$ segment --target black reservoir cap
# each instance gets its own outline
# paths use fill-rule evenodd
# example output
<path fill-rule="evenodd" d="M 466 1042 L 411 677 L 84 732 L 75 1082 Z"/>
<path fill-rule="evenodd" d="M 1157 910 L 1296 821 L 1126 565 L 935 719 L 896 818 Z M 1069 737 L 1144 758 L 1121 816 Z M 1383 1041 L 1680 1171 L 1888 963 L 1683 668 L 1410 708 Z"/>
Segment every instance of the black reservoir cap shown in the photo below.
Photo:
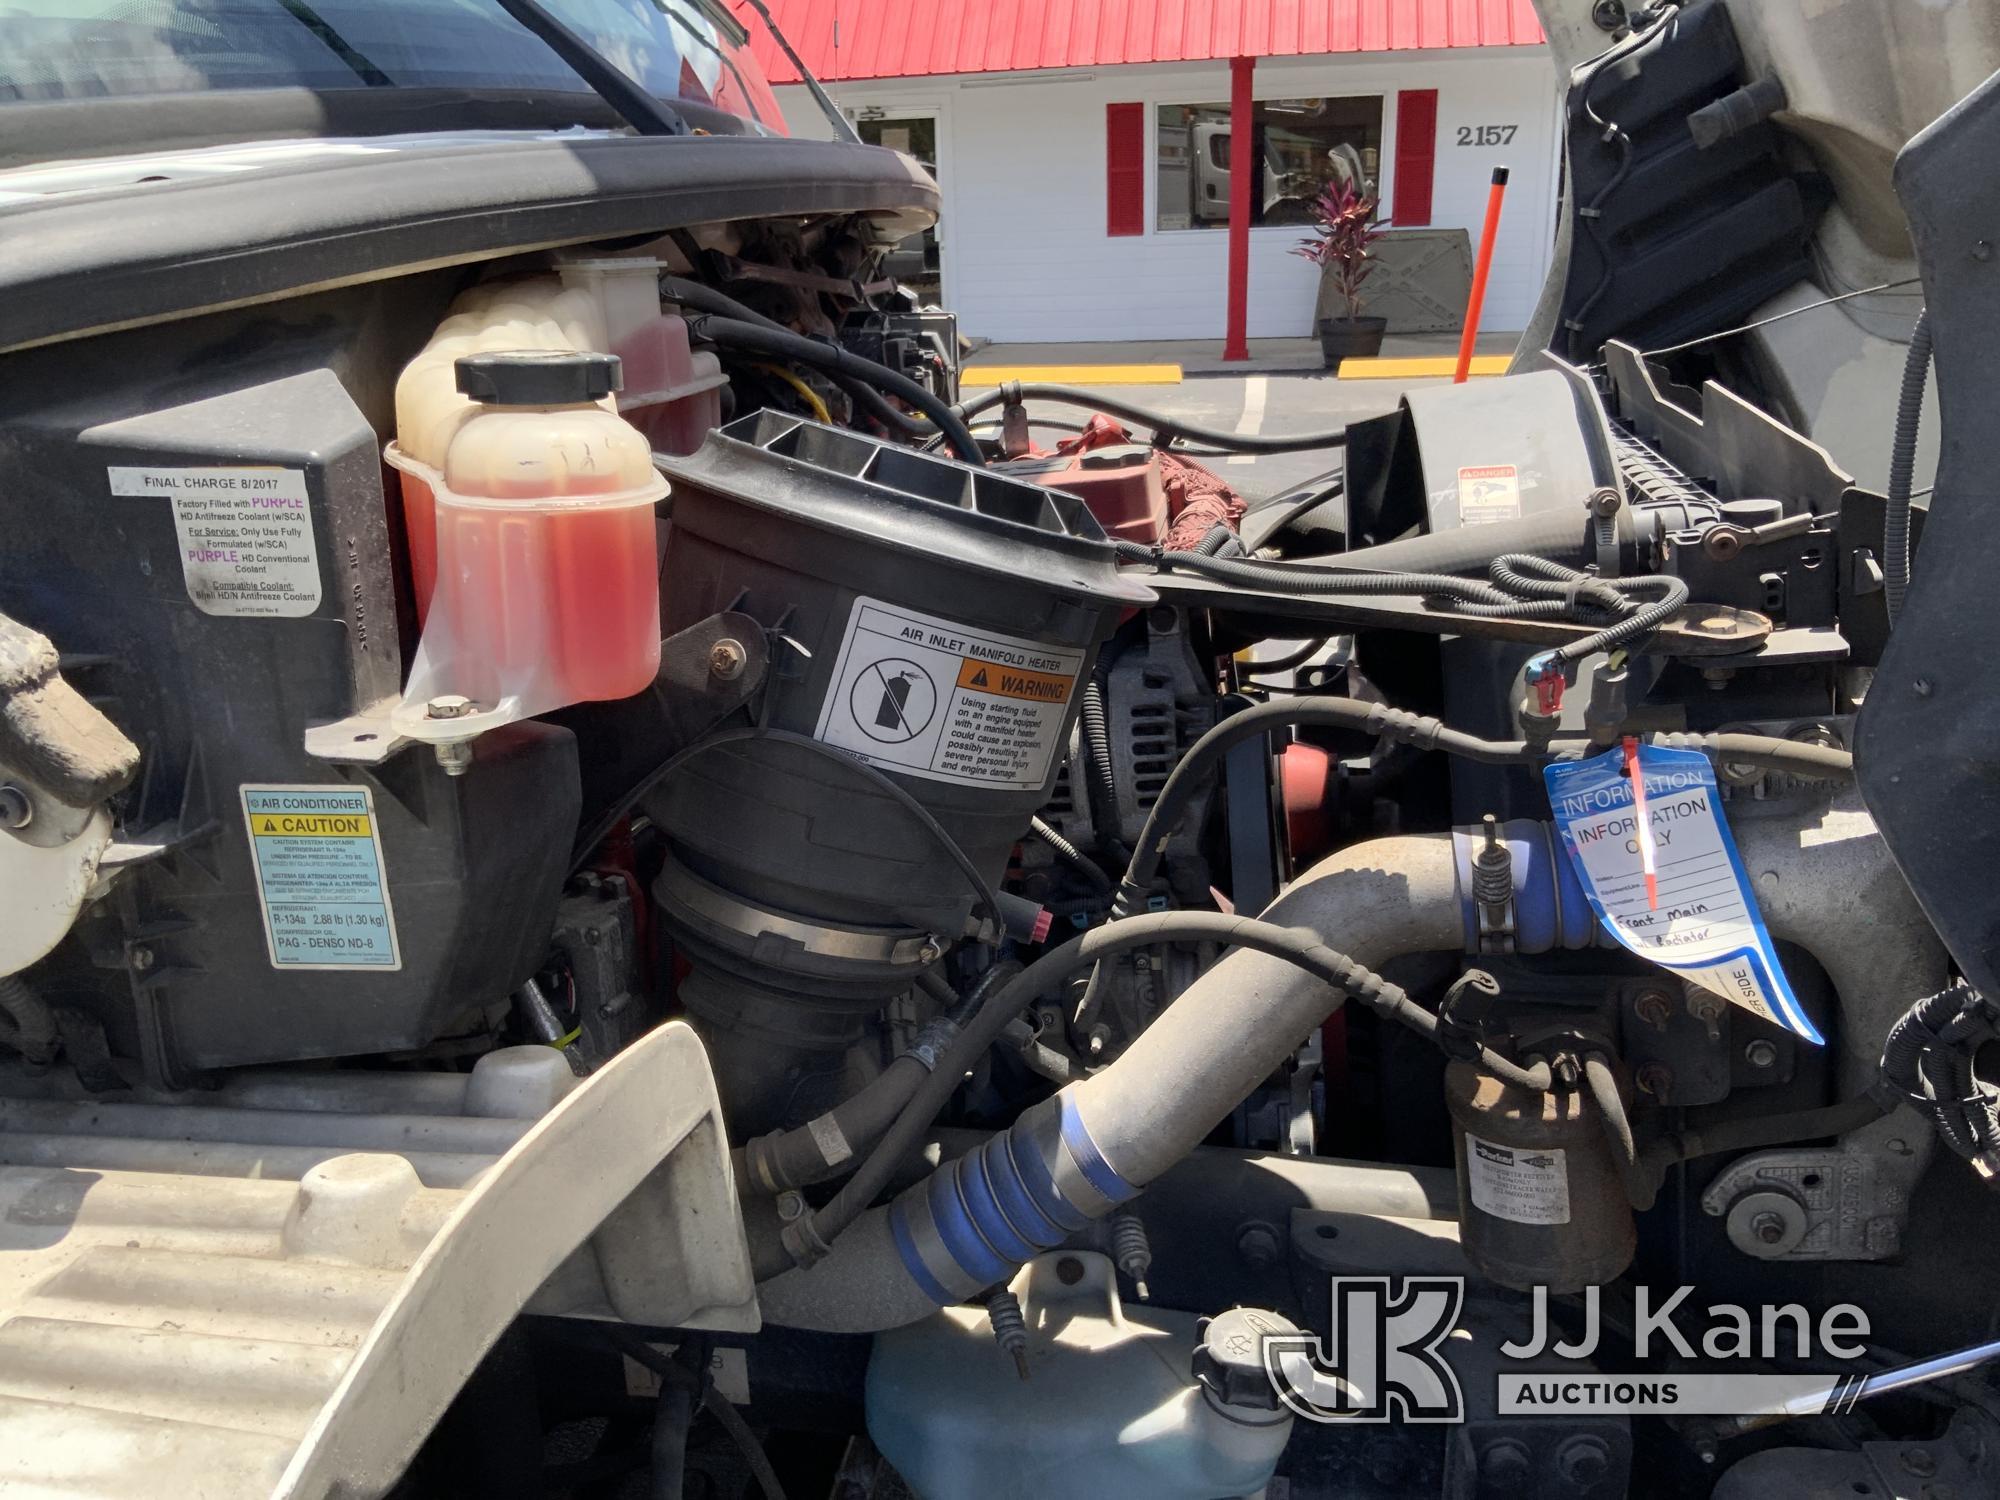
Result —
<path fill-rule="evenodd" d="M 593 403 L 622 388 L 622 362 L 617 356 L 586 351 L 528 350 L 472 354 L 455 360 L 457 391 L 481 403 L 502 406 L 549 406 Z"/>

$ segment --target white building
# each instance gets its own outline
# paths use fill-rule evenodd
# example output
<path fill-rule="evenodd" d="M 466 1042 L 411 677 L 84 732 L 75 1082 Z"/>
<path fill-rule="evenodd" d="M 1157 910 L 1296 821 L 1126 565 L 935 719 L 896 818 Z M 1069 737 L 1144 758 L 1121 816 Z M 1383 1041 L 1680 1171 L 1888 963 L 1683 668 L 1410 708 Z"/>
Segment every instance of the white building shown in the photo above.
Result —
<path fill-rule="evenodd" d="M 1246 72 L 1266 181 L 1248 205 L 1246 334 L 1251 338 L 1311 334 L 1318 268 L 1295 254 L 1304 206 L 1327 173 L 1362 174 L 1395 227 L 1463 228 L 1477 241 L 1494 166 L 1512 168 L 1482 326 L 1497 332 L 1525 325 L 1551 257 L 1559 176 L 1559 112 L 1551 60 L 1527 0 L 960 0 L 772 0 L 771 10 L 800 54 L 866 138 L 903 147 L 934 165 L 944 199 L 935 257 L 943 284 L 938 299 L 959 313 L 964 331 L 1001 342 L 1224 338 L 1227 328 L 1232 75 Z M 829 125 L 780 53 L 762 52 L 794 133 L 830 135 Z"/>

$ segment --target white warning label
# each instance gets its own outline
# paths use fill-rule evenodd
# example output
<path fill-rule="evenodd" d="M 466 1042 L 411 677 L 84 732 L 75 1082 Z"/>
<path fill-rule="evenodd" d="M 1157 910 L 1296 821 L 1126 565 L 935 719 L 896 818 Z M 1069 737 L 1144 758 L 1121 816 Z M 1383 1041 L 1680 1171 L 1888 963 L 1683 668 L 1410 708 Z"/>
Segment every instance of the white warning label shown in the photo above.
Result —
<path fill-rule="evenodd" d="M 1557 1148 L 1523 1149 L 1494 1144 L 1467 1132 L 1465 1138 L 1468 1187 L 1473 1204 L 1488 1214 L 1517 1223 L 1553 1225 L 1568 1224 L 1571 1217 L 1564 1149 Z"/>
<path fill-rule="evenodd" d="M 220 616 L 303 617 L 320 607 L 322 588 L 304 470 L 260 467 L 178 468 L 109 468 L 112 495 L 168 500 L 173 507 L 181 566 L 189 596 L 204 613 Z"/>
<path fill-rule="evenodd" d="M 1517 467 L 1513 465 L 1464 466 L 1459 469 L 1457 487 L 1460 525 L 1468 526 L 1517 519 L 1521 513 L 1521 485 Z"/>
<path fill-rule="evenodd" d="M 1085 653 L 975 629 L 864 597 L 856 599 L 814 737 L 858 754 L 871 763 L 928 779 L 1025 789 L 1045 784 Z"/>

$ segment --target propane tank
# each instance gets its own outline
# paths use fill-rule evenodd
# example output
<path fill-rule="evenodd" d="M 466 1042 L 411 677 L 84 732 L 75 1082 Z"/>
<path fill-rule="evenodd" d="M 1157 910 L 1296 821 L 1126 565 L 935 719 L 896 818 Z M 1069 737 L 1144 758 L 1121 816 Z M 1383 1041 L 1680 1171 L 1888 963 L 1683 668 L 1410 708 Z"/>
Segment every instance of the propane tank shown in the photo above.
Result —
<path fill-rule="evenodd" d="M 1553 1293 L 1572 1293 L 1613 1279 L 1631 1263 L 1637 1238 L 1629 1200 L 1596 1106 L 1584 1091 L 1537 1093 L 1508 1086 L 1470 1063 L 1459 1061 L 1446 1068 L 1445 1098 L 1453 1123 L 1462 1246 L 1469 1261 L 1492 1281 L 1520 1290 L 1543 1286 Z"/>

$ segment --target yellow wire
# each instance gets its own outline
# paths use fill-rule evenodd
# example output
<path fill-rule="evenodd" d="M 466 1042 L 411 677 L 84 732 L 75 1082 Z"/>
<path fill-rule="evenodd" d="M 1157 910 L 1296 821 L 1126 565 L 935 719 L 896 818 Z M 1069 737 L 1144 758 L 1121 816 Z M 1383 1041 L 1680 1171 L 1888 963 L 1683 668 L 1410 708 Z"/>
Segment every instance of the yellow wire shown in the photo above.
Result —
<path fill-rule="evenodd" d="M 823 423 L 832 424 L 831 414 L 823 399 L 802 379 L 792 372 L 778 365 L 758 362 L 751 367 L 775 377 L 792 387 L 807 405 L 815 418 Z"/>

